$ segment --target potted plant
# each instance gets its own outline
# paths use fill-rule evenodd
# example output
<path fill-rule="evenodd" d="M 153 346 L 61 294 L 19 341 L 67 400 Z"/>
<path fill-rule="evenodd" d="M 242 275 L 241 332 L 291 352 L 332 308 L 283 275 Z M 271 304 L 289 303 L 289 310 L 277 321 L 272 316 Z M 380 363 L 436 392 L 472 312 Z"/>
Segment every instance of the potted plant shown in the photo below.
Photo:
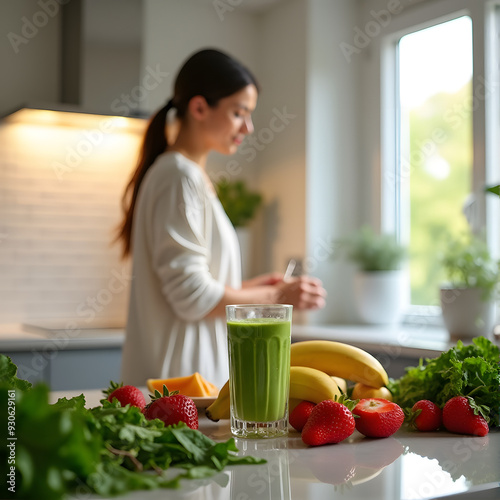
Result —
<path fill-rule="evenodd" d="M 483 336 L 490 337 L 495 318 L 495 301 L 498 294 L 500 283 L 500 262 L 492 258 L 485 241 L 475 235 L 470 235 L 465 238 L 451 242 L 446 252 L 442 258 L 442 264 L 449 283 L 442 285 L 440 292 L 442 314 L 445 325 L 449 332 L 452 339 L 463 339 L 482 335 Z"/>
<path fill-rule="evenodd" d="M 215 184 L 215 188 L 220 201 L 228 217 L 235 228 L 238 238 L 240 246 L 242 258 L 242 275 L 244 279 L 249 278 L 251 274 L 251 260 L 250 262 L 251 250 L 250 234 L 248 225 L 255 215 L 257 210 L 262 203 L 262 196 L 258 193 L 248 189 L 245 181 L 241 180 L 230 181 L 224 180 Z"/>
<path fill-rule="evenodd" d="M 342 242 L 347 257 L 359 268 L 354 280 L 354 290 L 357 309 L 360 317 L 364 322 L 374 324 L 393 324 L 400 321 L 403 311 L 406 293 L 405 286 L 405 274 L 401 267 L 406 255 L 406 249 L 396 239 L 393 235 L 386 234 L 378 235 L 369 226 L 364 226 Z"/>
<path fill-rule="evenodd" d="M 235 228 L 244 227 L 252 220 L 258 208 L 262 203 L 262 199 L 261 195 L 255 192 L 248 190 L 246 184 L 243 180 L 239 180 L 231 182 L 225 180 L 218 182 L 215 186 L 216 191 L 223 207 L 231 222 Z"/>

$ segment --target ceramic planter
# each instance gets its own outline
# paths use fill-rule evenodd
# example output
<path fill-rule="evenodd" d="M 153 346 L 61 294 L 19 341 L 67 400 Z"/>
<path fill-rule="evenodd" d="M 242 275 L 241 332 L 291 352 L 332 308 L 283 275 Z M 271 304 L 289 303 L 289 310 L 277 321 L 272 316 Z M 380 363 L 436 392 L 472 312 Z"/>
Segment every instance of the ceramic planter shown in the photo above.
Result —
<path fill-rule="evenodd" d="M 406 292 L 405 287 L 405 278 L 406 274 L 401 270 L 394 270 L 390 271 L 381 271 L 359 272 L 355 275 L 354 282 L 354 291 L 356 303 L 356 307 L 361 320 L 370 324 L 395 324 L 401 322 L 405 301 Z"/>
<path fill-rule="evenodd" d="M 484 336 L 491 339 L 493 326 L 495 321 L 495 303 L 493 300 L 487 301 L 482 300 L 482 290 L 478 288 L 464 288 L 442 287 L 440 291 L 441 306 L 443 319 L 445 326 L 450 334 L 450 338 L 454 340 L 463 339 L 468 339 L 478 336 Z"/>

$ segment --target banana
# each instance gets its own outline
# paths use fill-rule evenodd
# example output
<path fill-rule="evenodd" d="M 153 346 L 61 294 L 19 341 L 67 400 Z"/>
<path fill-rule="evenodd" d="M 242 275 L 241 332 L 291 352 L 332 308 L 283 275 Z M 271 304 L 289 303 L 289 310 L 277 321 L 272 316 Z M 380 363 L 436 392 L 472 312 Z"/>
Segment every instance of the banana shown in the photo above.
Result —
<path fill-rule="evenodd" d="M 296 400 L 307 400 L 314 403 L 318 403 L 326 399 L 333 399 L 340 396 L 341 392 L 335 380 L 324 372 L 311 367 L 295 366 L 290 367 L 290 381 L 289 398 L 296 405 Z M 227 382 L 221 389 L 217 398 L 206 410 L 207 418 L 213 421 L 230 418 L 230 401 L 229 382 Z"/>
<path fill-rule="evenodd" d="M 315 403 L 319 403 L 324 400 L 329 399 L 333 399 L 341 396 L 341 392 L 338 387 L 337 383 L 330 376 L 323 372 L 314 368 L 303 366 L 291 366 L 290 371 L 290 390 L 289 397 L 292 399 L 306 400 Z"/>
<path fill-rule="evenodd" d="M 341 342 L 321 340 L 295 342 L 291 346 L 291 365 L 311 367 L 331 375 L 362 383 L 369 386 L 378 388 L 388 384 L 388 376 L 384 368 L 376 358 L 364 350 Z"/>
<path fill-rule="evenodd" d="M 218 396 L 214 402 L 210 406 L 206 408 L 206 417 L 213 421 L 217 421 L 221 419 L 230 419 L 230 401 L 229 380 L 224 385 L 219 392 Z"/>

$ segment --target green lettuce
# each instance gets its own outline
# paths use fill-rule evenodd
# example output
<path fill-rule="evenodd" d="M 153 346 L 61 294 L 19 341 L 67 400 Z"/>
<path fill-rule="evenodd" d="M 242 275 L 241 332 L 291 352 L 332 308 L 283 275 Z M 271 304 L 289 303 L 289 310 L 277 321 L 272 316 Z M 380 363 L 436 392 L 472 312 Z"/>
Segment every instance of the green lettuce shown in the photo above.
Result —
<path fill-rule="evenodd" d="M 428 399 L 443 407 L 447 400 L 455 396 L 469 396 L 473 398 L 477 406 L 485 409 L 485 414 L 491 426 L 499 426 L 500 396 L 500 355 L 499 348 L 489 340 L 483 337 L 473 338 L 471 345 L 464 345 L 462 341 L 458 341 L 456 345 L 436 358 L 420 359 L 418 366 L 407 368 L 405 374 L 397 380 L 391 379 L 388 387 L 391 391 L 395 402 L 404 408 L 411 408 L 417 400 Z"/>

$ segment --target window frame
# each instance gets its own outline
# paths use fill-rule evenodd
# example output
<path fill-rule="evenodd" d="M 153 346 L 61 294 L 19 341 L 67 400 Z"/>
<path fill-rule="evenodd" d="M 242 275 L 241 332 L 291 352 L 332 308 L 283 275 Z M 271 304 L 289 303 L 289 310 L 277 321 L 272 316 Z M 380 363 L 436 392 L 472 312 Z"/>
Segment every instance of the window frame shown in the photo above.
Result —
<path fill-rule="evenodd" d="M 478 0 L 473 6 L 464 0 L 454 1 L 439 0 L 420 4 L 394 22 L 379 44 L 380 66 L 380 97 L 379 116 L 381 128 L 380 135 L 380 213 L 380 232 L 394 233 L 400 242 L 408 241 L 408 235 L 404 230 L 402 222 L 404 215 L 402 211 L 403 204 L 399 203 L 404 189 L 403 183 L 395 181 L 400 174 L 400 122 L 399 118 L 398 45 L 400 39 L 407 34 L 467 15 L 472 19 L 473 41 L 473 66 L 472 89 L 473 96 L 484 95 L 484 99 L 476 99 L 473 111 L 473 160 L 472 189 L 475 194 L 484 186 L 497 182 L 500 176 L 500 147 L 493 138 L 499 136 L 500 94 L 498 85 L 492 93 L 484 91 L 485 81 L 494 87 L 500 76 L 500 64 L 495 64 L 500 54 L 499 34 L 500 30 L 500 1 Z M 487 229 L 489 247 L 495 257 L 499 255 L 500 241 L 500 212 L 492 199 L 478 197 L 479 224 Z M 423 323 L 442 326 L 440 305 L 419 306 L 409 305 L 405 319 L 405 323 Z"/>

